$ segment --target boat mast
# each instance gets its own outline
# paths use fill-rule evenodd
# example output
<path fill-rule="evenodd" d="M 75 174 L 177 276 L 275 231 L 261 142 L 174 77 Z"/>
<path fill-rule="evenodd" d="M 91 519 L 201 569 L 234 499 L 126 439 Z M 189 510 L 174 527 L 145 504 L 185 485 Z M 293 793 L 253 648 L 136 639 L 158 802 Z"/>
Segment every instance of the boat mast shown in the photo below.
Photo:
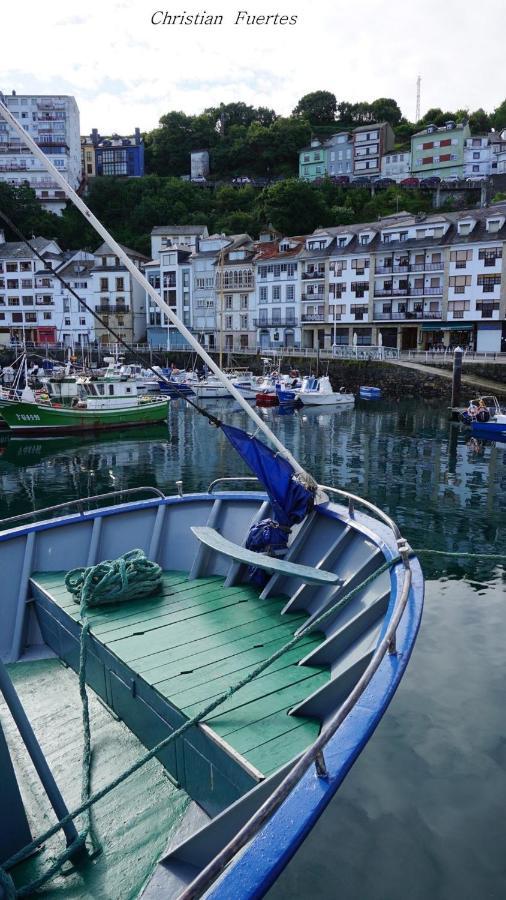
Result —
<path fill-rule="evenodd" d="M 284 458 L 289 462 L 297 473 L 307 474 L 301 465 L 271 430 L 264 421 L 247 402 L 201 345 L 197 339 L 182 322 L 140 271 L 118 243 L 114 239 L 103 225 L 93 214 L 82 200 L 12 114 L 0 99 L 0 114 L 21 139 L 78 209 L 121 261 L 131 275 L 178 329 L 191 347 L 195 350 L 256 425 Z"/>

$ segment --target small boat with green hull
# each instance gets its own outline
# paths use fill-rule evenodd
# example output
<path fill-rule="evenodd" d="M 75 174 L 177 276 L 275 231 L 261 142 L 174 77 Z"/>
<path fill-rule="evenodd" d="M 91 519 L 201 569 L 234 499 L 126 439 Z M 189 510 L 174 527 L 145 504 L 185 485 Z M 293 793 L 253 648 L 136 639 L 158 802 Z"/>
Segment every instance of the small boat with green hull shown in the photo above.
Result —
<path fill-rule="evenodd" d="M 42 401 L 26 397 L 20 400 L 0 400 L 1 415 L 11 431 L 17 434 L 60 434 L 151 425 L 166 420 L 169 401 L 165 398 L 146 398 L 138 396 L 135 384 L 87 379 L 82 381 L 80 394 L 74 397 L 71 405 L 53 403 L 49 398 Z"/>

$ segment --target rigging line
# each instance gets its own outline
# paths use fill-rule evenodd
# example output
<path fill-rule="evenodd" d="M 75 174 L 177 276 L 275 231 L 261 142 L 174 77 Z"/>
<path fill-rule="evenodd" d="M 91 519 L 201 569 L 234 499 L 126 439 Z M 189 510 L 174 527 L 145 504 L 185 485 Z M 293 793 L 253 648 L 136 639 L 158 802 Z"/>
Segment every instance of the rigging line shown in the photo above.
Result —
<path fill-rule="evenodd" d="M 189 345 L 195 350 L 251 419 L 257 424 L 269 440 L 292 466 L 295 472 L 303 475 L 315 485 L 314 481 L 289 450 L 247 402 L 242 395 L 226 377 L 218 365 L 200 344 L 194 335 L 179 318 L 173 310 L 162 298 L 132 261 L 129 256 L 87 206 L 13 115 L 4 103 L 0 99 L 0 114 L 26 145 L 60 187 L 66 195 L 81 212 L 85 218 L 101 236 L 108 246 L 123 263 L 132 276 L 184 337 Z M 319 502 L 329 499 L 321 496 Z"/>
<path fill-rule="evenodd" d="M 52 273 L 69 292 L 102 326 L 140 362 L 148 369 L 154 373 L 158 380 L 162 380 L 172 388 L 174 387 L 177 393 L 199 412 L 206 417 L 211 423 L 217 427 L 221 424 L 220 420 L 194 402 L 172 381 L 162 374 L 157 372 L 151 364 L 137 351 L 106 323 L 95 310 L 86 303 L 57 271 L 51 269 Z M 47 267 L 47 262 L 42 255 L 7 215 L 0 210 L 0 217 L 8 226 L 29 248 L 42 262 Z"/>

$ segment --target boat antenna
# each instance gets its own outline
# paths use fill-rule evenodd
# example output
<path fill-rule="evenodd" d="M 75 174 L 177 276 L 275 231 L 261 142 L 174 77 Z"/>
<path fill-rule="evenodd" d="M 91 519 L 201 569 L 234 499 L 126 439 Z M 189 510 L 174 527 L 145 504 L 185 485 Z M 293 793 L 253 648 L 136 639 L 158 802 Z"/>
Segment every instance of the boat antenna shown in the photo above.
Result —
<path fill-rule="evenodd" d="M 130 273 L 134 280 L 141 286 L 208 366 L 256 425 L 257 429 L 262 432 L 283 458 L 289 462 L 296 473 L 314 484 L 313 480 L 291 453 L 250 405 L 200 344 L 197 339 L 178 317 L 136 266 L 122 247 L 118 244 L 107 230 L 95 216 L 22 126 L 15 118 L 5 104 L 0 99 L 0 114 L 16 133 L 55 181 L 106 243 Z"/>

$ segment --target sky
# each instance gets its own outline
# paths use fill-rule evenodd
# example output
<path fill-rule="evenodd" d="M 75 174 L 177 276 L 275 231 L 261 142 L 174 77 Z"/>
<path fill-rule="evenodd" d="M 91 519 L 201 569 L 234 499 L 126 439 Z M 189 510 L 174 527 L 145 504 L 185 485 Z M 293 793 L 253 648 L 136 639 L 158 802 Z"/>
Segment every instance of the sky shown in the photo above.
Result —
<path fill-rule="evenodd" d="M 302 95 L 315 90 L 331 90 L 339 100 L 355 101 L 395 97 L 407 119 L 414 120 L 416 104 L 416 79 L 421 74 L 421 113 L 435 106 L 452 111 L 461 108 L 494 110 L 506 97 L 506 81 L 503 70 L 506 5 L 504 0 L 481 0 L 479 6 L 464 0 L 351 0 L 321 0 L 317 3 L 299 0 L 236 0 L 210 0 L 206 3 L 172 0 L 53 0 L 48 4 L 27 0 L 21 8 L 9 0 L 3 5 L 1 25 L 0 90 L 6 93 L 74 94 L 81 114 L 81 134 L 87 134 L 94 126 L 103 134 L 131 134 L 137 125 L 143 131 L 154 129 L 163 113 L 176 109 L 192 114 L 219 103 L 237 101 L 274 108 L 279 114 L 289 114 Z M 205 12 L 225 18 L 222 26 L 152 25 L 150 19 L 157 9 L 173 14 Z M 234 25 L 239 10 L 252 15 L 278 14 L 298 17 L 297 25 Z"/>

